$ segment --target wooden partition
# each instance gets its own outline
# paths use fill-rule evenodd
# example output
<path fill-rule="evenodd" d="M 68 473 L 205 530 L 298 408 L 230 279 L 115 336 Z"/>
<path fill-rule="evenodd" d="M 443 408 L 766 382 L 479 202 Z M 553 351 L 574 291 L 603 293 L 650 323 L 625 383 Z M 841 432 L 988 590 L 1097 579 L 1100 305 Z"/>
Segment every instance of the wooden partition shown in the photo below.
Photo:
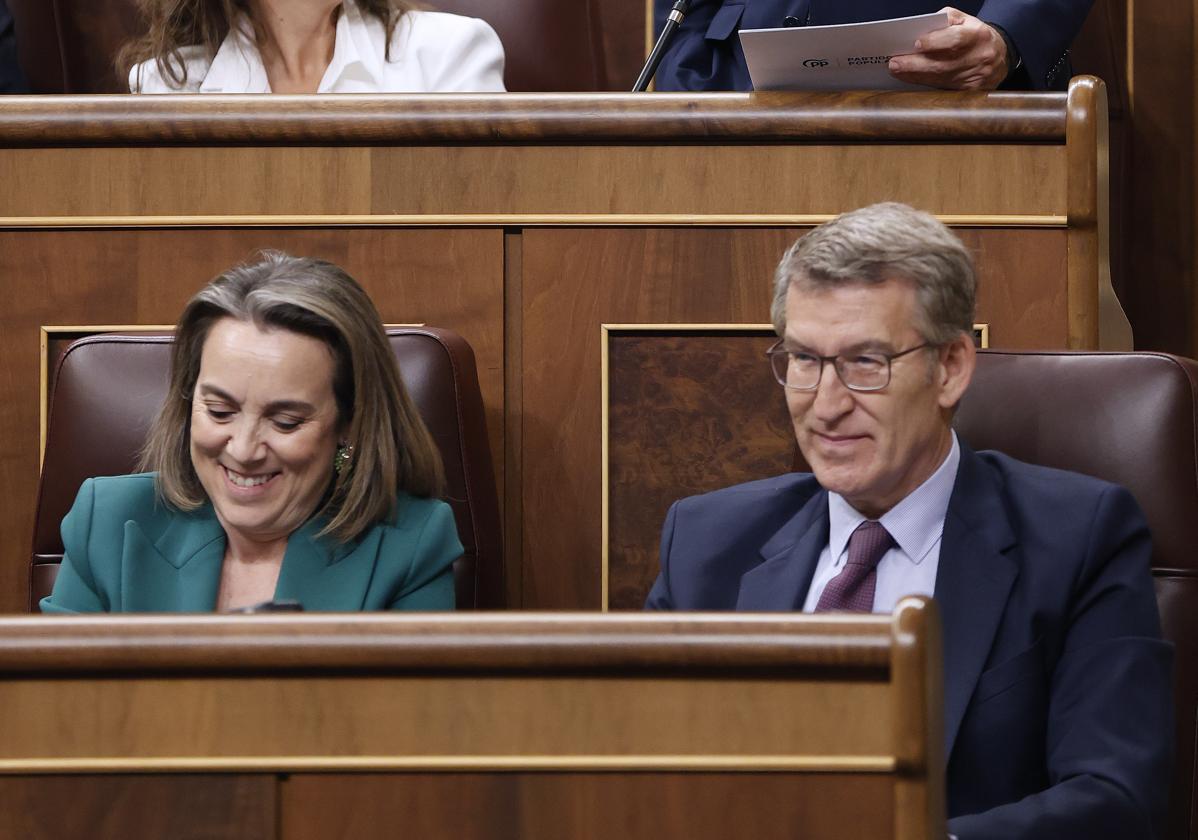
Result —
<path fill-rule="evenodd" d="M 259 838 L 410 837 L 499 838 L 671 838 L 944 838 L 939 622 L 931 601 L 908 598 L 892 617 L 642 616 L 620 618 L 573 614 L 507 616 L 0 618 L 0 706 L 7 721 L 0 742 L 0 836 L 31 839 L 73 836 L 127 840 L 171 836 Z"/>
<path fill-rule="evenodd" d="M 743 404 L 710 398 L 707 412 L 679 410 L 651 429 L 636 422 L 682 383 L 665 367 L 648 378 L 617 364 L 606 379 L 602 362 L 613 337 L 676 338 L 709 328 L 726 340 L 720 365 L 691 357 L 694 370 L 756 362 L 776 259 L 798 235 L 837 213 L 881 200 L 903 200 L 934 212 L 954 227 L 977 255 L 981 273 L 979 318 L 995 348 L 1127 347 L 1131 341 L 1107 272 L 1105 98 L 1101 82 L 1081 78 L 1067 95 L 973 93 L 247 97 L 8 97 L 0 106 L 0 402 L 0 610 L 23 610 L 38 454 L 40 385 L 46 378 L 42 337 L 105 328 L 173 323 L 187 298 L 213 275 L 266 246 L 340 262 L 367 287 L 387 323 L 430 323 L 459 331 L 475 348 L 504 512 L 508 595 L 512 607 L 583 609 L 639 604 L 665 504 L 672 497 L 789 468 L 791 447 L 784 424 L 745 440 Z M 608 449 L 605 393 L 624 412 Z M 654 496 L 642 497 L 633 468 L 653 472 Z M 642 565 L 618 597 L 608 591 L 609 577 L 627 579 L 633 561 Z M 781 393 L 760 393 L 753 404 L 782 403 Z M 628 530 L 618 511 L 632 509 L 640 525 Z M 651 341 L 634 350 L 653 359 Z"/>

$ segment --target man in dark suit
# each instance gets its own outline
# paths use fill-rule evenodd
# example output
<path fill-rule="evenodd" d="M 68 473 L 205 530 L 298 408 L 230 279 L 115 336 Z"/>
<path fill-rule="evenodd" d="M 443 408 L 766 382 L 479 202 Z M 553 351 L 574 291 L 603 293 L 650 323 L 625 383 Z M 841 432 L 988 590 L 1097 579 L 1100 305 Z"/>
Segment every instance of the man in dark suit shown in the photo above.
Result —
<path fill-rule="evenodd" d="M 968 0 L 949 10 L 950 26 L 923 37 L 912 54 L 893 58 L 889 67 L 895 78 L 946 89 L 1064 89 L 1071 74 L 1066 54 L 1094 0 Z M 935 12 L 944 7 L 939 0 L 695 0 L 661 63 L 656 78 L 657 90 L 750 90 L 751 84 L 738 35 L 739 30 L 852 23 Z M 655 0 L 655 22 L 660 32 L 674 0 Z"/>
<path fill-rule="evenodd" d="M 0 0 L 0 94 L 23 93 L 28 91 L 18 64 L 14 23 L 4 1 Z"/>
<path fill-rule="evenodd" d="M 799 239 L 777 269 L 773 315 L 781 339 L 770 353 L 771 366 L 785 393 L 797 441 L 813 473 L 780 476 L 682 500 L 670 509 L 662 536 L 661 569 L 646 606 L 665 610 L 888 611 L 908 593 L 935 596 L 943 619 L 948 813 L 950 831 L 962 840 L 1154 838 L 1166 806 L 1171 750 L 1171 647 L 1162 640 L 1150 573 L 1150 542 L 1145 520 L 1129 493 L 1117 486 L 1083 476 L 1024 464 L 994 452 L 973 453 L 952 431 L 951 418 L 970 381 L 976 360 L 972 334 L 976 282 L 970 256 L 959 240 L 934 218 L 900 204 L 881 204 L 841 216 Z"/>

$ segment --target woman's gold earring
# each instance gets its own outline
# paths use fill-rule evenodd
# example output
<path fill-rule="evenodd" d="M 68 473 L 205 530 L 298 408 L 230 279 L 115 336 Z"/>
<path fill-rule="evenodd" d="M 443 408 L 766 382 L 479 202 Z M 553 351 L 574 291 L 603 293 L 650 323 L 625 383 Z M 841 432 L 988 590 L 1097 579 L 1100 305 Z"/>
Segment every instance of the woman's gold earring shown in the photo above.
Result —
<path fill-rule="evenodd" d="M 343 442 L 338 443 L 334 458 L 334 466 L 335 472 L 339 475 L 343 474 L 350 466 L 352 462 L 353 446 Z"/>

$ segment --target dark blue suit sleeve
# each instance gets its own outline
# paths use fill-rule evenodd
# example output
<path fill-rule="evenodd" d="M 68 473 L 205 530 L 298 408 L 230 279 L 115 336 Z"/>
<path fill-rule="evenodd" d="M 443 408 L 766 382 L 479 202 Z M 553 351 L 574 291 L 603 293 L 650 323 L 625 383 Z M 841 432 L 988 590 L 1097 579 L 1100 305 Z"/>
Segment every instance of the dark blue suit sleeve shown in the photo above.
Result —
<path fill-rule="evenodd" d="M 1081 28 L 1094 0 L 986 0 L 977 15 L 981 20 L 1001 27 L 1011 39 L 1019 53 L 1027 73 L 1031 88 L 1035 90 L 1063 89 L 1068 82 L 1066 52 Z"/>
<path fill-rule="evenodd" d="M 14 21 L 6 6 L 4 0 L 0 0 L 0 94 L 14 94 L 27 92 L 27 87 L 23 78 L 18 62 Z"/>
<path fill-rule="evenodd" d="M 646 610 L 670 611 L 675 609 L 674 601 L 670 591 L 669 578 L 668 574 L 671 548 L 673 540 L 678 502 L 674 502 L 670 507 L 663 528 L 660 552 L 660 567 L 659 574 L 647 598 L 645 605 Z"/>
<path fill-rule="evenodd" d="M 784 17 L 797 7 L 791 0 L 696 0 L 663 58 L 655 79 L 658 91 L 751 91 L 751 82 L 737 33 L 750 6 L 753 26 L 781 26 Z M 963 0 L 947 3 L 1003 29 L 1019 51 L 1026 73 L 1013 79 L 1034 90 L 1065 88 L 1068 72 L 1066 51 L 1081 27 L 1094 0 L 984 0 Z M 812 0 L 812 23 L 837 23 L 884 19 L 896 15 L 895 6 L 885 0 L 859 0 L 847 5 L 841 0 Z M 947 4 L 940 0 L 929 0 L 924 9 L 920 3 L 903 3 L 900 14 L 935 12 Z M 655 37 L 661 30 L 673 0 L 655 0 Z"/>
<path fill-rule="evenodd" d="M 720 0 L 694 0 L 689 13 L 676 33 L 656 75 L 656 89 L 660 91 L 746 91 L 751 89 L 750 79 L 737 32 L 745 4 Z M 673 0 L 655 0 L 655 38 L 660 33 L 673 6 Z"/>
<path fill-rule="evenodd" d="M 1060 655 L 1051 674 L 1045 733 L 1046 789 L 1016 802 L 948 821 L 950 832 L 965 840 L 1049 840 L 1089 840 L 1159 837 L 1166 806 L 1173 740 L 1171 685 L 1172 646 L 1160 639 L 1160 622 L 1150 574 L 1151 547 L 1146 522 L 1129 492 L 1112 486 L 1099 497 L 1090 521 L 1084 563 L 1073 582 L 1067 626 Z"/>

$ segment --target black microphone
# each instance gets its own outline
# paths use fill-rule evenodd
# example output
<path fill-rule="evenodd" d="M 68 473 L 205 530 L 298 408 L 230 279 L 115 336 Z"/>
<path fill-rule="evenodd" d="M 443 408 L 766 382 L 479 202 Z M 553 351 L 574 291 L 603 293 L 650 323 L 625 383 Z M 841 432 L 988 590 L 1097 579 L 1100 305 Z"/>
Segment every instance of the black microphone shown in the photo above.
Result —
<path fill-rule="evenodd" d="M 689 10 L 690 0 L 676 0 L 671 11 L 668 16 L 666 23 L 637 80 L 632 92 L 644 92 L 656 73 L 665 51 L 679 26 L 683 21 Z"/>
<path fill-rule="evenodd" d="M 226 614 L 250 614 L 303 612 L 304 608 L 299 601 L 287 599 L 261 602 L 253 605 L 230 609 Z"/>

